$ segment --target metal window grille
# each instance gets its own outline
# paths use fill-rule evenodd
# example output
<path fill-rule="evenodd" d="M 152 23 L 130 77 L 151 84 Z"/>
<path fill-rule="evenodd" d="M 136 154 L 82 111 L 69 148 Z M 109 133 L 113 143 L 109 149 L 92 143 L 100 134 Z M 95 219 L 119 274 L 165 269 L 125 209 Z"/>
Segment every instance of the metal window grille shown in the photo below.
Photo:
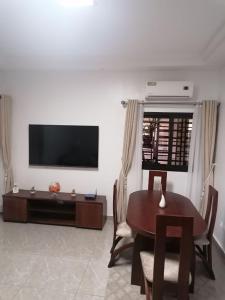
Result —
<path fill-rule="evenodd" d="M 193 113 L 153 113 L 147 112 L 144 113 L 143 128 L 143 136 L 142 159 L 142 168 L 145 169 L 159 170 L 178 171 L 188 171 L 188 160 L 192 127 L 192 123 Z"/>

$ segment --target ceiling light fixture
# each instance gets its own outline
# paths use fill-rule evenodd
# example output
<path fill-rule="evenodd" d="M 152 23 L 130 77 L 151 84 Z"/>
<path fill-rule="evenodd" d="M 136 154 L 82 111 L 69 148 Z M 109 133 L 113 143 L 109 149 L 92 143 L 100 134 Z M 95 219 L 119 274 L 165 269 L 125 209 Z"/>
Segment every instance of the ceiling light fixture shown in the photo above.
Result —
<path fill-rule="evenodd" d="M 93 6 L 94 4 L 94 0 L 61 0 L 59 1 L 61 5 L 65 6 L 78 7 L 89 6 Z"/>

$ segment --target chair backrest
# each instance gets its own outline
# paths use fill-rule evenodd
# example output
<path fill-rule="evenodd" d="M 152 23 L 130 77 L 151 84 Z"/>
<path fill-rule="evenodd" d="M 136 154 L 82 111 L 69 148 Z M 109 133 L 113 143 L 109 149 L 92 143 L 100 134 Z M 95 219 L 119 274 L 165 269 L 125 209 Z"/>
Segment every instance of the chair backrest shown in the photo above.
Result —
<path fill-rule="evenodd" d="M 167 172 L 163 171 L 155 171 L 151 170 L 150 172 L 149 170 L 149 177 L 148 186 L 148 190 L 151 191 L 154 189 L 154 178 L 157 177 L 161 177 L 161 183 L 163 192 L 164 191 L 166 191 L 167 179 Z"/>
<path fill-rule="evenodd" d="M 117 215 L 117 180 L 115 180 L 113 187 L 113 214 L 114 230 L 114 234 L 116 234 L 117 226 L 118 222 Z"/>
<path fill-rule="evenodd" d="M 193 251 L 193 218 L 189 217 L 158 215 L 156 217 L 156 234 L 154 256 L 154 269 L 153 273 L 152 294 L 152 298 L 159 300 L 163 299 L 164 275 L 165 260 L 166 250 L 166 242 L 167 238 L 166 235 L 168 226 L 173 226 L 181 228 L 181 233 L 179 255 L 180 258 L 179 263 L 178 281 L 177 286 L 177 291 L 178 299 L 187 300 L 189 292 L 189 276 L 191 264 L 191 259 Z"/>
<path fill-rule="evenodd" d="M 212 239 L 215 223 L 217 211 L 218 201 L 218 191 L 212 187 L 210 184 L 209 186 L 208 197 L 207 210 L 206 208 L 205 222 L 207 223 L 208 227 L 207 237 L 210 241 Z"/>

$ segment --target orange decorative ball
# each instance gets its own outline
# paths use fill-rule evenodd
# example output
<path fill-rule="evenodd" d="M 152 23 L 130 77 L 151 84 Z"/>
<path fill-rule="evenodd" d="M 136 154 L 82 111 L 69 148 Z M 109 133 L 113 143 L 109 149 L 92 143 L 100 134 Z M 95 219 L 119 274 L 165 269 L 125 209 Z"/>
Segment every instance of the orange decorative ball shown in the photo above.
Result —
<path fill-rule="evenodd" d="M 60 184 L 57 182 L 53 182 L 55 183 L 51 183 L 49 186 L 49 191 L 55 193 L 60 191 Z"/>

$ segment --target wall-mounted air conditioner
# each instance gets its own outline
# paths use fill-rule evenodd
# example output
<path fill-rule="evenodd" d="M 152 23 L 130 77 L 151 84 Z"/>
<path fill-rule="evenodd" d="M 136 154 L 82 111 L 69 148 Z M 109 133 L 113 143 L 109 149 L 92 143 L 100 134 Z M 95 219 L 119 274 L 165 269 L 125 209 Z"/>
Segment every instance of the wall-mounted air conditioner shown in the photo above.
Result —
<path fill-rule="evenodd" d="M 188 81 L 150 81 L 147 83 L 146 96 L 146 100 L 148 100 L 155 97 L 162 97 L 187 98 L 192 98 L 193 96 L 193 83 Z"/>

